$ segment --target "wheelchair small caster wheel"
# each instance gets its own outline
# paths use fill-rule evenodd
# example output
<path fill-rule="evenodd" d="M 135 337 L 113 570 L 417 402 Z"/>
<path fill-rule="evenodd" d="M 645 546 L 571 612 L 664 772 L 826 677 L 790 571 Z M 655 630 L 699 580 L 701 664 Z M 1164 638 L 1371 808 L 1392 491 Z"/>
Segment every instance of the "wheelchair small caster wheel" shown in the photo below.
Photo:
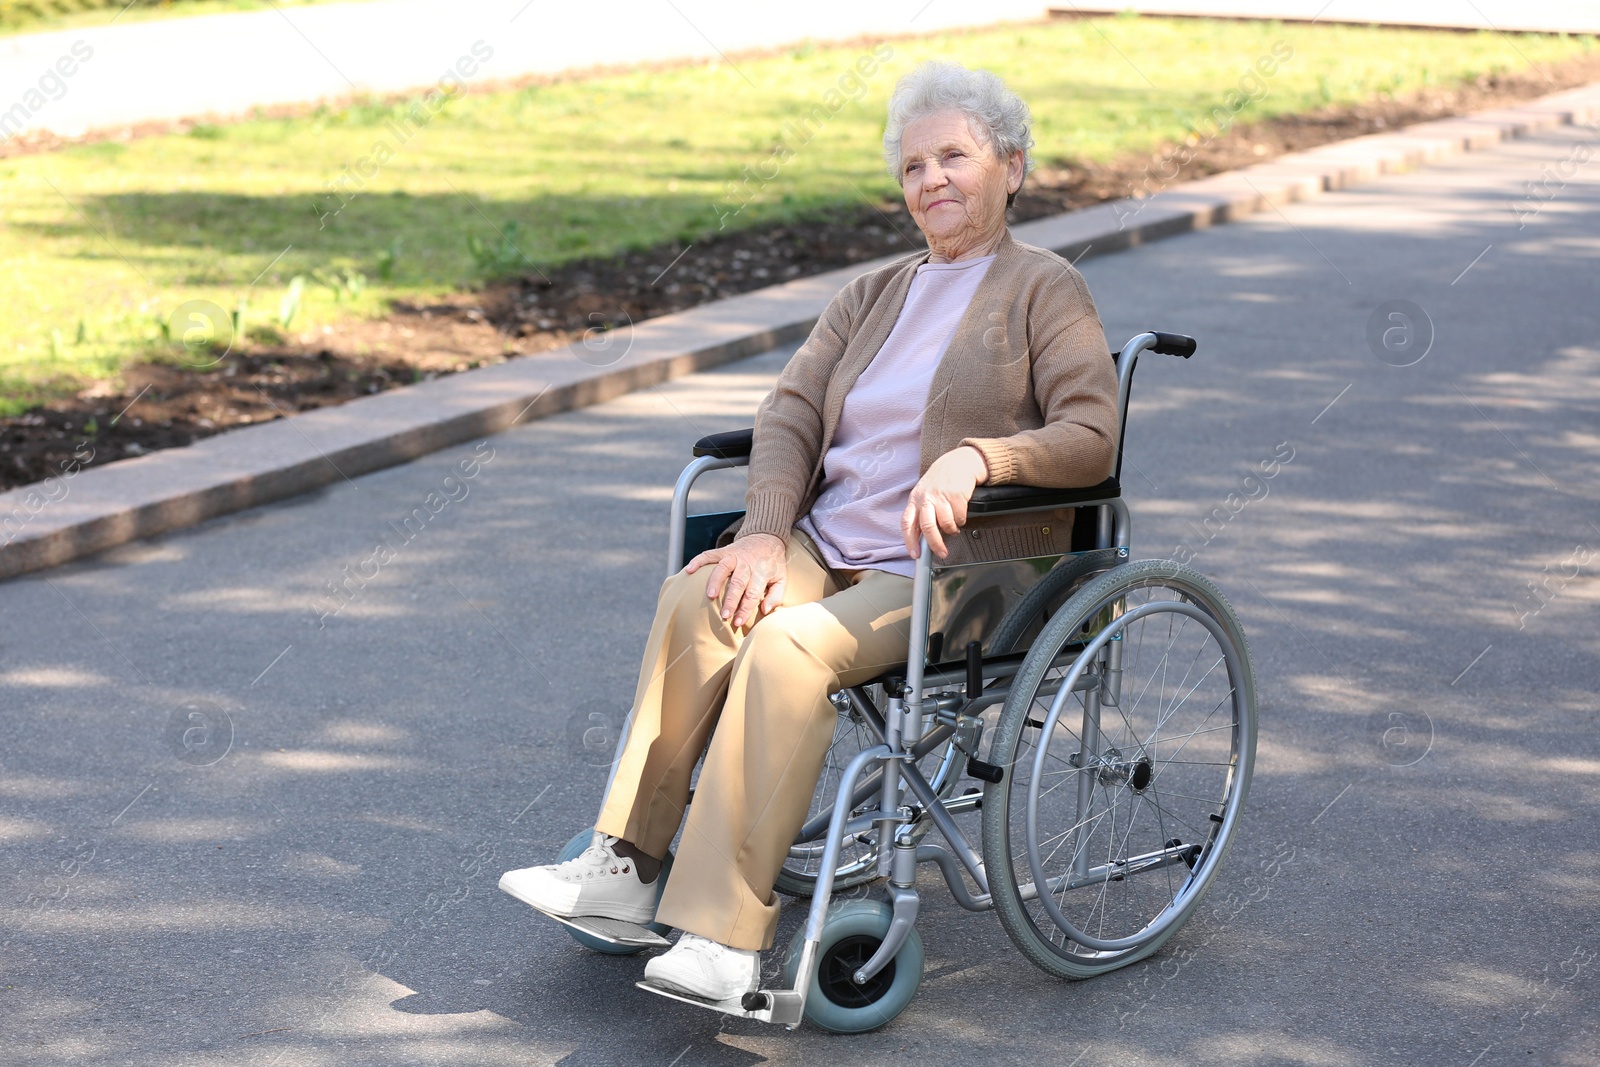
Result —
<path fill-rule="evenodd" d="M 860 985 L 853 980 L 857 970 L 871 959 L 888 931 L 893 909 L 883 901 L 852 900 L 830 906 L 819 950 L 819 965 L 807 991 L 804 1017 L 815 1025 L 833 1033 L 854 1034 L 875 1030 L 889 1023 L 907 1007 L 919 986 L 924 972 L 924 951 L 919 933 L 913 929 L 895 957 L 884 969 Z M 785 957 L 783 975 L 786 984 L 793 986 L 805 937 L 803 928 L 792 940 Z"/>
<path fill-rule="evenodd" d="M 641 951 L 647 946 L 624 945 L 606 941 L 566 926 L 567 931 L 580 945 L 597 952 L 610 955 L 632 955 Z M 565 862 L 579 857 L 592 843 L 594 830 L 583 830 L 568 841 L 556 858 L 555 863 Z M 673 855 L 669 852 L 656 879 L 656 900 L 658 904 L 673 862 Z M 647 928 L 664 937 L 672 928 L 659 923 L 650 923 Z"/>

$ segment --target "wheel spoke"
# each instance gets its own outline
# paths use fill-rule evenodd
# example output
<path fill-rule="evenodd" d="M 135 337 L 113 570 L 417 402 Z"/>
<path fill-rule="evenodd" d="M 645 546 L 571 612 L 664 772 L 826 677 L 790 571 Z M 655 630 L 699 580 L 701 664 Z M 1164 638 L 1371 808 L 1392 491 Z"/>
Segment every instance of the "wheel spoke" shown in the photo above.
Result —
<path fill-rule="evenodd" d="M 1180 709 L 1182 704 L 1192 695 L 1218 665 L 1225 661 L 1225 657 L 1219 657 L 1218 661 L 1213 664 L 1196 684 L 1195 688 L 1191 689 L 1189 693 L 1185 695 L 1181 701 L 1170 710 L 1168 714 L 1158 722 L 1155 728 L 1155 732 L 1159 732 L 1160 728 Z"/>
<path fill-rule="evenodd" d="M 1154 806 L 1158 807 L 1166 814 L 1189 830 L 1203 837 L 1209 836 L 1208 832 L 1196 826 L 1175 811 L 1170 811 L 1153 799 L 1150 803 Z M 1147 789 L 1147 800 L 1149 791 Z"/>
<path fill-rule="evenodd" d="M 1224 694 L 1201 722 L 1202 727 L 1207 723 L 1220 707 L 1234 695 L 1234 690 L 1230 688 L 1228 692 Z M 1182 762 L 1175 759 L 1195 736 L 1198 736 L 1198 730 L 1187 737 L 1177 751 L 1173 754 L 1174 758 L 1163 761 L 1169 763 Z"/>
<path fill-rule="evenodd" d="M 1190 674 L 1191 674 L 1205 647 L 1205 643 L 1203 640 L 1196 650 L 1195 655 L 1186 668 L 1183 678 L 1180 679 L 1174 687 L 1175 691 L 1181 691 Z M 1160 707 L 1158 704 L 1157 715 L 1158 729 L 1160 723 L 1176 712 L 1177 708 L 1181 705 L 1181 701 L 1171 708 L 1164 717 L 1161 713 Z M 1182 626 L 1178 634 L 1173 636 L 1172 640 L 1168 644 L 1166 652 L 1170 654 L 1173 647 L 1176 643 L 1177 637 L 1181 635 Z M 1183 616 L 1184 623 L 1187 624 L 1188 620 L 1188 616 Z M 1200 679 L 1203 683 L 1204 678 Z"/>

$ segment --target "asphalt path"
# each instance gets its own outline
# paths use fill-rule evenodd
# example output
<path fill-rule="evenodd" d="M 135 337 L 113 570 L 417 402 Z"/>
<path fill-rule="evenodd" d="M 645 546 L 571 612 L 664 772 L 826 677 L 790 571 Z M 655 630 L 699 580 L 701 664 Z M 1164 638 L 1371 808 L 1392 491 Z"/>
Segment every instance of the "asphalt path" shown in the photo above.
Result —
<path fill-rule="evenodd" d="M 1241 838 L 1210 898 L 1161 956 L 1098 981 L 1065 985 L 1027 966 L 990 915 L 966 915 L 924 874 L 927 977 L 912 1007 L 885 1031 L 849 1039 L 724 1019 L 635 991 L 639 958 L 599 958 L 493 887 L 500 870 L 546 859 L 593 815 L 604 783 L 603 750 L 631 688 L 663 563 L 668 487 L 698 434 L 745 425 L 787 352 L 770 354 L 0 587 L 0 838 L 8 887 L 0 897 L 0 1064 L 604 1064 L 660 1066 L 883 1063 L 1572 1065 L 1600 1062 L 1600 737 L 1595 729 L 1600 551 L 1600 171 L 1593 132 L 1567 129 L 1082 265 L 1114 343 L 1147 326 L 1194 333 L 1201 350 L 1190 362 L 1151 356 L 1136 376 L 1126 472 L 1137 556 L 1188 554 L 1227 591 L 1247 623 L 1261 685 L 1260 761 Z M 397 550 L 338 612 L 321 594 L 386 541 Z M 740 475 L 724 473 L 707 502 L 737 499 Z M 1293 452 L 1269 480 L 1258 464 Z M 801 917 L 787 908 L 780 944 Z"/>

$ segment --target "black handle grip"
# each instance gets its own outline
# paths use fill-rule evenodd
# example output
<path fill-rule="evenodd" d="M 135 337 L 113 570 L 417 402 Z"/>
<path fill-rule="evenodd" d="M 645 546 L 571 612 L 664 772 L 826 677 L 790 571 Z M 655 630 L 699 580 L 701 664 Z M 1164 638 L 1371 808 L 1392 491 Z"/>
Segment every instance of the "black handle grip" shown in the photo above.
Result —
<path fill-rule="evenodd" d="M 1194 338 L 1179 334 L 1153 331 L 1157 342 L 1152 346 L 1152 350 L 1157 353 L 1180 357 L 1186 359 L 1191 357 L 1197 349 L 1197 342 Z"/>
<path fill-rule="evenodd" d="M 1004 768 L 969 756 L 967 762 L 967 772 L 973 777 L 991 783 L 998 783 L 1004 778 Z"/>

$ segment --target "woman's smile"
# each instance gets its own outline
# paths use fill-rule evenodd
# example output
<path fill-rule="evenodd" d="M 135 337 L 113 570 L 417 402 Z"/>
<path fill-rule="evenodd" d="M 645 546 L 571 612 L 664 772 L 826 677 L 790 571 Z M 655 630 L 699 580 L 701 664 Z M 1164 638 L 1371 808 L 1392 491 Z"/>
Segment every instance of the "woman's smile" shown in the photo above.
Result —
<path fill-rule="evenodd" d="M 1021 151 L 1003 159 L 997 155 L 987 134 L 976 132 L 965 113 L 948 109 L 929 113 L 909 123 L 903 131 L 900 172 L 907 205 L 930 246 L 930 262 L 945 262 L 993 253 L 1004 233 L 1007 196 L 1020 187 L 1025 167 Z"/>

